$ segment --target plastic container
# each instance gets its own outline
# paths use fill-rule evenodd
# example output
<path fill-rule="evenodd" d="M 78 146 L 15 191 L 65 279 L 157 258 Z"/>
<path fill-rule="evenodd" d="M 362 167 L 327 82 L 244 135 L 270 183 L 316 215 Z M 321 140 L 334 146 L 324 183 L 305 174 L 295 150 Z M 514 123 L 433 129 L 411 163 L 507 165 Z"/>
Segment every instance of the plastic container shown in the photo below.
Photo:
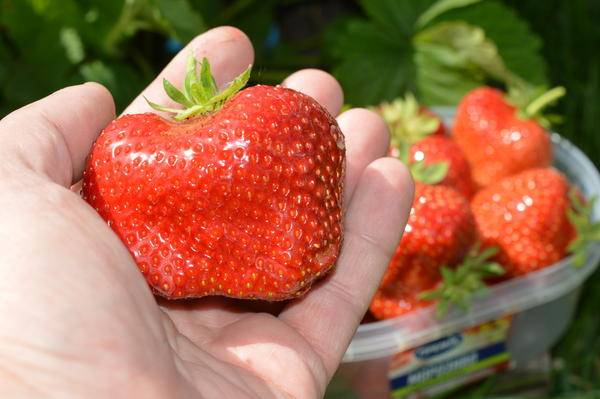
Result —
<path fill-rule="evenodd" d="M 477 372 L 468 377 L 463 373 L 457 372 L 445 379 L 437 373 L 455 368 L 446 357 L 444 369 L 431 367 L 438 352 L 451 351 L 451 347 L 464 338 L 465 331 L 473 331 L 472 327 L 496 320 L 505 320 L 508 325 L 505 338 L 495 338 L 506 352 L 500 367 L 509 364 L 522 364 L 544 353 L 562 336 L 571 321 L 583 282 L 596 268 L 600 259 L 600 246 L 595 243 L 590 246 L 586 264 L 578 268 L 573 267 L 570 257 L 542 270 L 492 286 L 474 301 L 469 311 L 465 313 L 455 309 L 440 321 L 433 317 L 434 307 L 420 309 L 398 318 L 360 325 L 344 357 L 338 374 L 350 384 L 360 398 L 377 399 L 389 397 L 393 391 L 398 398 L 407 394 L 399 390 L 390 389 L 390 383 L 394 384 L 394 367 L 401 369 L 407 365 L 396 365 L 399 356 L 419 358 L 420 372 L 438 378 L 437 391 L 478 377 Z M 579 149 L 557 134 L 552 134 L 555 157 L 555 167 L 563 172 L 588 198 L 595 195 L 600 199 L 600 176 L 594 165 Z M 452 108 L 436 110 L 448 123 L 452 116 Z M 595 204 L 592 216 L 593 220 L 600 220 L 600 201 Z M 396 383 L 404 384 L 407 380 L 396 376 Z M 429 359 L 422 358 L 423 353 L 431 355 Z M 417 398 L 425 395 L 412 393 Z M 481 368 L 478 373 L 484 374 L 485 369 Z"/>

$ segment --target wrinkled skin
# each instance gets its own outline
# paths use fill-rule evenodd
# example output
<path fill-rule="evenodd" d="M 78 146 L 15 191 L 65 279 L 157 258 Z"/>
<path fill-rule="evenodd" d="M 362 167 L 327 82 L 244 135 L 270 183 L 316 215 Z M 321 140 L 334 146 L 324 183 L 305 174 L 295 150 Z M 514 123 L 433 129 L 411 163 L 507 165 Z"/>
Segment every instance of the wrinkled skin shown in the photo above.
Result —
<path fill-rule="evenodd" d="M 345 184 L 345 229 L 344 246 L 335 272 L 302 298 L 277 309 L 212 297 L 188 302 L 157 302 L 122 242 L 70 186 L 81 178 L 85 159 L 97 134 L 115 115 L 111 95 L 100 85 L 87 84 L 66 88 L 11 114 L 0 122 L 0 315 L 0 391 L 3 397 L 18 397 L 271 398 L 310 398 L 321 397 L 367 307 L 403 230 L 412 196 L 412 184 L 405 169 L 397 160 L 383 157 L 389 145 L 384 123 L 367 110 L 349 110 L 337 118 L 347 140 L 347 178 Z M 142 94 L 156 102 L 168 103 L 160 88 L 163 76 L 174 82 L 180 81 L 189 51 L 209 58 L 221 86 L 252 62 L 253 51 L 247 37 L 234 28 L 216 28 L 194 39 Z M 309 94 L 336 116 L 343 101 L 339 85 L 327 74 L 314 70 L 304 70 L 290 76 L 283 84 Z M 126 114 L 149 111 L 141 95 L 127 108 Z"/>

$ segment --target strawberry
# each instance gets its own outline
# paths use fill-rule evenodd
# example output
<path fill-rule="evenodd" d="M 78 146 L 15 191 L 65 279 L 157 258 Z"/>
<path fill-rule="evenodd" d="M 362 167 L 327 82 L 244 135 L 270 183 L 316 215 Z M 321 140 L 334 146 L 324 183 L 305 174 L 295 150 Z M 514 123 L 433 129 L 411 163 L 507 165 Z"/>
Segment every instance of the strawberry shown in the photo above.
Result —
<path fill-rule="evenodd" d="M 467 198 L 470 198 L 474 192 L 474 184 L 471 177 L 471 171 L 470 166 L 460 148 L 454 141 L 447 137 L 436 135 L 432 135 L 421 140 L 411 146 L 410 151 L 409 163 L 413 164 L 422 161 L 425 166 L 430 166 L 446 162 L 447 166 L 443 169 L 446 173 L 445 176 L 438 184 L 445 185 L 454 188 Z"/>
<path fill-rule="evenodd" d="M 552 264 L 563 258 L 569 252 L 583 249 L 584 239 L 593 237 L 598 227 L 589 224 L 586 216 L 582 215 L 584 207 L 577 198 L 570 198 L 569 193 L 570 189 L 568 181 L 562 174 L 551 168 L 537 168 L 509 177 L 489 186 L 476 194 L 472 201 L 472 209 L 484 244 L 496 246 L 500 250 L 496 258 L 505 268 L 509 277 L 523 275 Z M 571 210 L 573 205 L 577 205 L 577 213 Z"/>
<path fill-rule="evenodd" d="M 420 308 L 428 306 L 432 303 L 428 300 L 419 298 L 422 291 L 434 289 L 441 280 L 439 274 L 434 277 L 427 277 L 424 275 L 417 277 L 418 285 L 413 287 L 400 276 L 394 281 L 387 285 L 380 288 L 373 297 L 369 308 L 370 312 L 376 319 L 381 320 L 398 317 Z M 416 272 L 413 277 L 419 276 Z"/>
<path fill-rule="evenodd" d="M 551 164 L 553 155 L 550 138 L 542 125 L 548 125 L 547 120 L 539 116 L 540 109 L 564 94 L 564 89 L 559 87 L 545 93 L 520 109 L 513 105 L 523 101 L 524 96 L 513 95 L 511 104 L 505 97 L 504 92 L 488 87 L 481 87 L 470 92 L 461 101 L 457 108 L 452 135 L 470 163 L 474 181 L 479 187 L 484 187 L 504 177 L 515 174 L 530 168 L 545 167 Z"/>
<path fill-rule="evenodd" d="M 126 245 L 154 292 L 169 299 L 220 295 L 239 298 L 282 300 L 298 296 L 307 291 L 316 279 L 325 275 L 335 265 L 342 239 L 342 197 L 345 157 L 344 138 L 334 118 L 312 98 L 293 90 L 281 87 L 255 86 L 236 93 L 249 79 L 250 67 L 219 94 L 206 58 L 199 69 L 195 59 L 190 58 L 183 93 L 165 80 L 165 90 L 175 101 L 184 105 L 185 109 L 170 109 L 151 103 L 157 110 L 175 112 L 175 120 L 168 120 L 151 113 L 121 116 L 106 127 L 94 145 L 84 175 L 83 196 L 100 214 Z"/>
<path fill-rule="evenodd" d="M 381 288 L 374 297 L 370 306 L 371 313 L 378 319 L 384 319 L 397 317 L 416 309 L 429 306 L 433 300 L 437 302 L 436 316 L 441 317 L 446 313 L 450 306 L 457 305 L 463 309 L 468 308 L 473 295 L 486 287 L 484 280 L 489 277 L 503 275 L 506 271 L 498 264 L 489 259 L 498 252 L 496 248 L 481 249 L 479 244 L 475 244 L 459 265 L 455 267 L 441 266 L 435 276 L 412 273 L 413 277 L 407 279 L 401 276 L 388 285 Z"/>
<path fill-rule="evenodd" d="M 388 153 L 391 156 L 400 158 L 404 162 L 411 165 L 412 173 L 417 180 L 430 184 L 437 183 L 455 188 L 469 199 L 473 192 L 470 168 L 467 161 L 459 147 L 449 138 L 445 136 L 445 127 L 440 117 L 427 108 L 420 105 L 413 95 L 409 93 L 402 99 L 397 99 L 390 103 L 383 103 L 376 110 L 383 116 L 387 123 L 391 134 L 391 143 Z M 441 175 L 447 176 L 442 180 Z"/>
<path fill-rule="evenodd" d="M 476 239 L 475 223 L 466 198 L 453 189 L 445 186 L 434 186 L 417 183 L 415 189 L 415 195 L 407 224 L 402 238 L 390 262 L 382 283 L 383 287 L 399 281 L 403 286 L 412 288 L 417 292 L 430 288 L 432 283 L 439 280 L 439 267 L 446 265 L 451 266 L 460 262 Z"/>

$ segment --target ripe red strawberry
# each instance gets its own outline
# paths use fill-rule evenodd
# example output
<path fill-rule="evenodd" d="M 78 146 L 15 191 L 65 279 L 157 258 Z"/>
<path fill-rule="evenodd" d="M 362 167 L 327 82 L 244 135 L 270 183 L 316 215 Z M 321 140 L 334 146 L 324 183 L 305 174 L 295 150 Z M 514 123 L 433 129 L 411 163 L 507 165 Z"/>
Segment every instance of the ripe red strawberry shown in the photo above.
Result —
<path fill-rule="evenodd" d="M 219 94 L 205 59 L 200 72 L 196 73 L 196 61 L 192 59 L 183 94 L 166 81 L 165 88 L 172 98 L 186 106 L 183 110 L 170 110 L 154 105 L 157 109 L 177 112 L 176 121 L 167 120 L 152 113 L 123 116 L 112 122 L 101 134 L 94 146 L 84 175 L 83 196 L 108 223 L 129 249 L 141 271 L 155 292 L 167 298 L 199 297 L 209 295 L 275 300 L 291 298 L 306 292 L 314 281 L 329 271 L 336 262 L 342 238 L 342 190 L 345 156 L 343 136 L 334 118 L 310 97 L 284 87 L 256 86 L 245 89 L 229 99 L 249 78 L 249 69 Z"/>
<path fill-rule="evenodd" d="M 471 169 L 463 153 L 456 143 L 448 137 L 436 135 L 432 135 L 421 140 L 411 146 L 409 162 L 413 163 L 423 161 L 425 166 L 430 166 L 434 164 L 447 163 L 447 171 L 445 176 L 438 184 L 444 185 L 454 188 L 467 198 L 470 198 L 474 192 L 474 184 L 471 177 Z"/>
<path fill-rule="evenodd" d="M 519 276 L 555 263 L 566 255 L 569 244 L 577 234 L 567 215 L 571 206 L 569 198 L 569 184 L 565 177 L 552 168 L 539 168 L 529 170 L 502 180 L 478 192 L 472 200 L 472 208 L 480 234 L 485 245 L 499 247 L 499 252 L 496 258 L 505 268 L 508 277 Z"/>
<path fill-rule="evenodd" d="M 405 286 L 409 286 L 418 291 L 429 288 L 432 281 L 439 280 L 439 267 L 444 266 L 452 266 L 460 262 L 476 239 L 476 232 L 474 220 L 467 199 L 453 189 L 445 186 L 434 186 L 416 183 L 415 195 L 407 224 L 403 236 L 389 265 L 382 282 L 382 288 L 398 280 Z"/>
<path fill-rule="evenodd" d="M 453 130 L 455 140 L 469 161 L 473 175 L 473 179 L 478 186 L 484 187 L 504 177 L 512 175 L 531 168 L 550 166 L 553 156 L 550 138 L 542 126 L 535 118 L 540 118 L 536 115 L 542 107 L 564 94 L 564 89 L 556 88 L 539 97 L 522 110 L 507 102 L 503 92 L 489 87 L 481 87 L 470 92 L 462 100 L 457 109 Z"/>
<path fill-rule="evenodd" d="M 382 287 L 377 291 L 372 300 L 369 308 L 370 312 L 376 319 L 383 320 L 401 316 L 419 308 L 425 307 L 431 305 L 431 301 L 420 298 L 421 293 L 435 288 L 441 280 L 439 273 L 435 277 L 424 275 L 416 278 L 417 286 L 413 286 L 401 276 L 391 283 Z M 414 277 L 419 275 L 415 272 L 413 278 L 409 278 L 410 281 L 415 281 Z"/>

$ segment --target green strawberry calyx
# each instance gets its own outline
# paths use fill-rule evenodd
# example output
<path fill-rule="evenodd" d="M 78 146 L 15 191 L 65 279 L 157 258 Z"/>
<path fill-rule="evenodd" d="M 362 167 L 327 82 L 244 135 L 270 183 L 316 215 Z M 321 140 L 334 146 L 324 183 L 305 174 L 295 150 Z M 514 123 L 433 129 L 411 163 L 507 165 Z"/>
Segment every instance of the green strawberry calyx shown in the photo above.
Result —
<path fill-rule="evenodd" d="M 439 128 L 440 124 L 439 119 L 424 112 L 415 97 L 412 93 L 407 93 L 404 98 L 398 98 L 390 102 L 384 102 L 374 109 L 384 118 L 388 125 L 391 133 L 391 142 L 393 146 L 398 147 L 403 144 L 413 144 L 433 133 Z"/>
<path fill-rule="evenodd" d="M 485 291 L 487 287 L 484 281 L 486 278 L 500 276 L 506 272 L 500 264 L 491 260 L 498 252 L 498 248 L 492 247 L 481 249 L 481 244 L 477 244 L 471 250 L 460 265 L 455 268 L 451 268 L 444 266 L 440 269 L 442 281 L 437 287 L 431 290 L 423 292 L 419 295 L 420 299 L 431 301 L 437 301 L 436 313 L 436 317 L 440 318 L 444 316 L 451 306 L 457 306 L 466 311 L 470 306 L 472 298 L 475 294 Z"/>
<path fill-rule="evenodd" d="M 400 145 L 398 148 L 399 153 L 398 157 L 409 169 L 414 180 L 421 183 L 432 185 L 440 183 L 447 175 L 449 168 L 449 163 L 445 161 L 426 164 L 424 159 L 418 160 L 412 160 L 410 156 L 410 148 L 406 145 Z"/>
<path fill-rule="evenodd" d="M 596 241 L 600 241 L 600 221 L 595 222 L 591 221 L 591 214 L 596 200 L 595 196 L 586 201 L 582 197 L 577 189 L 570 189 L 569 195 L 571 206 L 567 211 L 567 217 L 576 230 L 576 237 L 572 240 L 567 249 L 568 252 L 573 254 L 573 266 L 580 267 L 584 265 L 587 258 L 587 249 L 589 244 Z"/>
<path fill-rule="evenodd" d="M 179 121 L 185 120 L 196 116 L 210 114 L 220 109 L 226 102 L 246 85 L 250 77 L 252 67 L 251 65 L 244 71 L 230 82 L 223 90 L 219 91 L 214 77 L 211 72 L 210 65 L 207 58 L 204 57 L 200 63 L 193 55 L 190 55 L 187 62 L 186 73 L 182 90 L 177 89 L 173 84 L 166 79 L 163 79 L 163 87 L 168 96 L 175 102 L 183 106 L 183 109 L 166 107 L 152 102 L 147 99 L 146 100 L 151 107 L 156 110 L 175 114 L 173 118 Z"/>
<path fill-rule="evenodd" d="M 549 90 L 542 87 L 534 87 L 524 84 L 512 86 L 508 91 L 507 101 L 518 108 L 517 114 L 519 118 L 526 120 L 535 120 L 543 127 L 547 129 L 554 123 L 560 122 L 560 116 L 551 114 L 543 114 L 544 109 L 554 103 L 566 94 L 566 89 L 561 86 L 555 87 Z"/>

